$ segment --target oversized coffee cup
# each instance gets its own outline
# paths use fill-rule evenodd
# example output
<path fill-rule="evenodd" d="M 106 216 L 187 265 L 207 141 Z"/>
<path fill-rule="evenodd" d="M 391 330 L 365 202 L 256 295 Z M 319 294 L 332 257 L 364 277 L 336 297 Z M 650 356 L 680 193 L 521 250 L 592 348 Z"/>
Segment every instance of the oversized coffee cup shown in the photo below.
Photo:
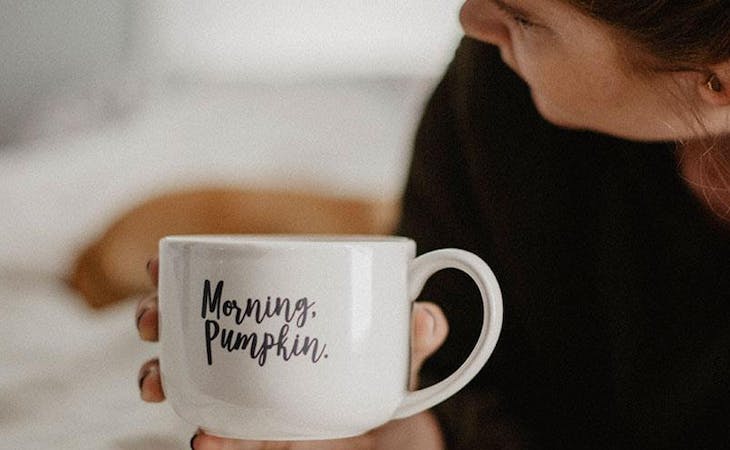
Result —
<path fill-rule="evenodd" d="M 362 434 L 393 419 L 410 416 L 429 408 L 451 396 L 472 379 L 485 364 L 497 342 L 502 323 L 502 302 L 499 286 L 490 268 L 474 254 L 458 249 L 442 249 L 416 257 L 416 242 L 403 237 L 198 235 L 166 237 L 160 241 L 159 304 L 160 311 L 161 375 L 165 395 L 178 415 L 212 435 L 242 439 L 269 440 L 301 440 L 340 438 Z M 439 383 L 417 391 L 408 391 L 412 303 L 432 274 L 447 267 L 465 271 L 478 286 L 483 302 L 484 318 L 481 333 L 470 356 L 457 371 Z"/>

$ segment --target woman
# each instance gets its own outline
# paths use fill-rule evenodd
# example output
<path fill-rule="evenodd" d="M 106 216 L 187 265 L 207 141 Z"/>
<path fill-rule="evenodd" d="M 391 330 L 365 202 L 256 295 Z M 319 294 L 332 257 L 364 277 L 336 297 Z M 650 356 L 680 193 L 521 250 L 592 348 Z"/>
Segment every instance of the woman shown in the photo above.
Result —
<path fill-rule="evenodd" d="M 465 248 L 480 254 L 493 267 L 505 294 L 505 319 L 502 340 L 482 373 L 463 391 L 431 412 L 387 425 L 363 437 L 322 443 L 285 443 L 265 448 L 442 448 L 445 442 L 451 448 L 701 448 L 729 442 L 730 392 L 730 60 L 730 11 L 725 0 L 467 0 L 460 19 L 467 36 L 428 106 L 419 129 L 399 233 L 415 238 L 422 252 L 447 245 Z M 414 337 L 414 366 L 441 345 L 448 321 L 462 324 L 424 367 L 426 377 L 438 378 L 460 364 L 475 337 L 473 287 L 457 276 L 447 274 L 428 285 L 424 298 L 445 300 L 441 307 L 426 303 L 418 310 Z M 159 401 L 164 398 L 154 360 L 144 366 L 140 383 L 144 400 Z M 266 443 L 229 441 L 198 433 L 190 443 L 195 448 L 264 448 Z M 154 298 L 141 302 L 139 323 L 142 336 L 154 340 L 157 320 Z"/>

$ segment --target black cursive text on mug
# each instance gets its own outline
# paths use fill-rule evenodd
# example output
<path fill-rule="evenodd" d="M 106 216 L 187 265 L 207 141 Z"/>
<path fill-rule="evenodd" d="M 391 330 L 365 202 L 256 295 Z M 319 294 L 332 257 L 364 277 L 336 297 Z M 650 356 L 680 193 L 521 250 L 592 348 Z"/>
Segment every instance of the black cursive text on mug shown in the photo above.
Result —
<path fill-rule="evenodd" d="M 263 333 L 251 332 L 247 334 L 221 327 L 216 320 L 207 319 L 205 323 L 206 348 L 208 365 L 212 365 L 212 346 L 215 341 L 217 346 L 229 352 L 248 350 L 249 356 L 257 361 L 259 366 L 264 367 L 270 351 L 275 349 L 275 356 L 279 357 L 288 362 L 292 357 L 309 356 L 314 364 L 319 362 L 322 357 L 327 358 L 326 349 L 326 343 L 320 347 L 319 339 L 306 336 L 300 338 L 299 334 L 288 344 L 290 328 L 288 324 L 282 325 L 277 336 L 267 332 Z"/>
<path fill-rule="evenodd" d="M 201 317 L 204 321 L 205 346 L 208 366 L 213 364 L 213 348 L 220 348 L 230 353 L 239 350 L 248 351 L 248 355 L 263 367 L 271 350 L 275 350 L 275 356 L 287 361 L 294 357 L 309 356 L 313 364 L 329 356 L 325 353 L 326 345 L 317 338 L 298 334 L 290 341 L 290 324 L 299 330 L 306 326 L 308 317 L 315 318 L 314 301 L 310 301 L 305 296 L 294 302 L 285 297 L 268 297 L 265 303 L 258 299 L 247 298 L 245 307 L 241 307 L 235 299 L 223 299 L 224 280 L 218 281 L 213 291 L 210 280 L 206 279 L 203 284 L 201 311 Z M 219 322 L 223 318 L 232 319 L 238 327 L 252 319 L 257 324 L 261 324 L 265 321 L 278 319 L 282 323 L 277 334 L 260 331 L 250 331 L 246 333 L 222 327 Z"/>
<path fill-rule="evenodd" d="M 253 318 L 259 325 L 268 318 L 277 317 L 283 317 L 287 323 L 291 323 L 296 317 L 296 325 L 300 328 L 305 326 L 310 310 L 316 303 L 310 301 L 305 297 L 301 298 L 292 304 L 291 299 L 278 297 L 274 300 L 269 296 L 264 303 L 259 299 L 247 298 L 245 308 L 240 307 L 237 300 L 231 299 L 221 301 L 224 282 L 219 280 L 213 293 L 210 281 L 206 279 L 204 283 L 201 317 L 206 320 L 208 313 L 215 313 L 217 319 L 221 319 L 221 313 L 227 317 L 233 317 L 238 325 L 242 324 L 246 318 Z"/>

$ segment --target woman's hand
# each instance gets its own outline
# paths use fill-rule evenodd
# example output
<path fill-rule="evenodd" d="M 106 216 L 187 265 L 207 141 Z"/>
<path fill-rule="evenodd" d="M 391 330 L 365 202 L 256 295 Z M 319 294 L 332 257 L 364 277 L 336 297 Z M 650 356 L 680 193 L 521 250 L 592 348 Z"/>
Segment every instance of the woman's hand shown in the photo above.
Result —
<path fill-rule="evenodd" d="M 392 421 L 361 436 L 344 439 L 320 441 L 276 442 L 247 441 L 227 439 L 208 435 L 199 430 L 191 440 L 191 448 L 199 450 L 252 450 L 259 449 L 282 450 L 358 450 L 362 449 L 435 450 L 444 448 L 442 437 L 438 423 L 431 413 L 424 412 L 408 418 Z M 415 304 L 414 309 L 411 361 L 411 387 L 417 386 L 417 375 L 424 361 L 441 346 L 448 332 L 448 323 L 440 308 L 434 304 L 421 302 Z M 158 305 L 156 291 L 139 302 L 136 312 L 136 321 L 141 339 L 155 342 L 158 338 Z M 162 386 L 158 360 L 154 359 L 145 363 L 140 370 L 138 381 L 142 399 L 148 402 L 162 402 L 165 398 Z M 147 270 L 154 286 L 157 287 L 159 266 L 156 258 L 148 263 Z"/>

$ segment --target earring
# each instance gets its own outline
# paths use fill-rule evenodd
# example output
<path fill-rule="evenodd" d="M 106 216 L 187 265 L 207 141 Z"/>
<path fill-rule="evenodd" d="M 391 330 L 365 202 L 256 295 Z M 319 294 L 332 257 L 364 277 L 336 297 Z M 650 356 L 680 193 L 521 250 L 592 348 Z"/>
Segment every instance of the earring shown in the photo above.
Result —
<path fill-rule="evenodd" d="M 708 80 L 707 83 L 708 90 L 709 89 L 714 92 L 717 93 L 721 92 L 723 89 L 722 83 L 716 74 L 712 74 Z"/>

